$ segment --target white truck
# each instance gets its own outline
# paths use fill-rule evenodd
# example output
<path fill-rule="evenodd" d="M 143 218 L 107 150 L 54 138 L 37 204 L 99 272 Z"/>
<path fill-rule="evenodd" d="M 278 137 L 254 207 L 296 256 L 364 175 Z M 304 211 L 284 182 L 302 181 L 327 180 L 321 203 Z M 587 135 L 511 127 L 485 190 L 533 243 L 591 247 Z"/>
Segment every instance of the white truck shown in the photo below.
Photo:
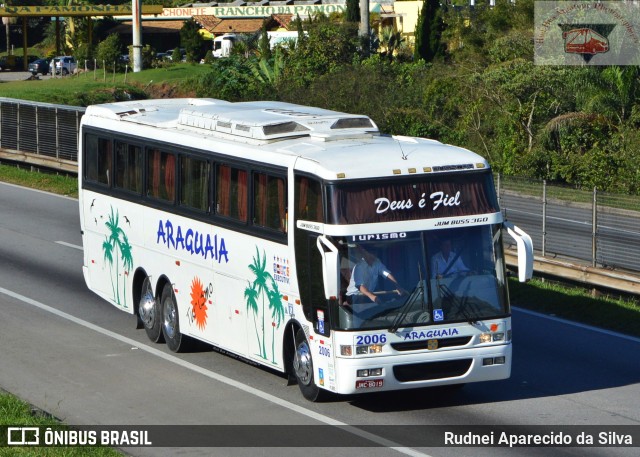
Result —
<path fill-rule="evenodd" d="M 240 38 L 235 34 L 224 34 L 213 39 L 213 55 L 215 58 L 228 57 L 235 43 Z M 271 31 L 267 33 L 269 38 L 271 50 L 277 46 L 277 45 L 288 46 L 289 42 L 297 40 L 298 36 L 298 31 Z"/>
<path fill-rule="evenodd" d="M 226 34 L 214 38 L 213 45 L 213 57 L 218 58 L 224 57 L 228 57 L 230 54 L 237 37 L 235 34 Z"/>

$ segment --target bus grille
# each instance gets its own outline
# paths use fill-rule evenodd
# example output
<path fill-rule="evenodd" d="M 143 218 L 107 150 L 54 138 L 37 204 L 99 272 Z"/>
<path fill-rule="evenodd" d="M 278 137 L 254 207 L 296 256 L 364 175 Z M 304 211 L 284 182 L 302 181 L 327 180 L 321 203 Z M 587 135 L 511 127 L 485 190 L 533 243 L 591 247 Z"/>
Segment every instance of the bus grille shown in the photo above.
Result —
<path fill-rule="evenodd" d="M 420 363 L 416 364 L 398 365 L 393 367 L 394 376 L 400 382 L 420 381 L 458 377 L 464 375 L 469 369 L 473 359 L 462 359 L 460 360 Z"/>
<path fill-rule="evenodd" d="M 398 351 L 404 351 L 421 350 L 428 349 L 428 340 L 418 340 L 420 341 L 415 341 L 396 343 L 391 343 L 392 348 Z M 452 347 L 457 346 L 463 346 L 467 344 L 471 341 L 472 336 L 462 336 L 464 337 L 448 338 L 438 339 L 438 348 Z"/>

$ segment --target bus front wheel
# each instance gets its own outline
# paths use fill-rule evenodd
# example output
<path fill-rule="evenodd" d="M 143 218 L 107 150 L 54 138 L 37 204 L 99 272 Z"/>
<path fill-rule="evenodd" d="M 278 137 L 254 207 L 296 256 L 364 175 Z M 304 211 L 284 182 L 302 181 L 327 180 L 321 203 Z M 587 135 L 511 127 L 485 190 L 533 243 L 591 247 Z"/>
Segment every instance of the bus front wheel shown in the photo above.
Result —
<path fill-rule="evenodd" d="M 293 368 L 296 379 L 303 396 L 308 400 L 313 401 L 320 401 L 324 391 L 315 384 L 313 362 L 310 348 L 304 332 L 301 328 L 296 332 L 295 341 L 295 352 L 293 362 Z"/>

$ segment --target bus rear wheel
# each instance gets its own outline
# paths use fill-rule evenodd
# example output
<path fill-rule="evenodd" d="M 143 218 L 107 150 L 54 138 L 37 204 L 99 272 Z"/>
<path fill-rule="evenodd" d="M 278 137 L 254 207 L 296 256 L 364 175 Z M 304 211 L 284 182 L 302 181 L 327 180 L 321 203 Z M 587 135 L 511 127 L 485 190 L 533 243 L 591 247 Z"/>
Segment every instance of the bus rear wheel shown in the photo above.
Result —
<path fill-rule="evenodd" d="M 161 315 L 160 304 L 154 295 L 149 278 L 147 277 L 144 281 L 141 290 L 141 296 L 138 308 L 138 315 L 143 325 L 148 338 L 155 343 L 160 343 L 164 342 L 164 339 L 161 327 Z"/>
<path fill-rule="evenodd" d="M 178 308 L 171 284 L 167 283 L 162 290 L 161 301 L 162 316 L 161 321 L 162 333 L 168 348 L 173 352 L 181 352 L 187 349 L 189 338 L 181 333 L 180 329 Z"/>
<path fill-rule="evenodd" d="M 315 384 L 313 362 L 310 348 L 304 332 L 301 328 L 297 330 L 295 338 L 295 352 L 293 360 L 293 369 L 297 382 L 302 394 L 307 400 L 314 401 L 320 401 L 324 395 L 324 391 Z"/>

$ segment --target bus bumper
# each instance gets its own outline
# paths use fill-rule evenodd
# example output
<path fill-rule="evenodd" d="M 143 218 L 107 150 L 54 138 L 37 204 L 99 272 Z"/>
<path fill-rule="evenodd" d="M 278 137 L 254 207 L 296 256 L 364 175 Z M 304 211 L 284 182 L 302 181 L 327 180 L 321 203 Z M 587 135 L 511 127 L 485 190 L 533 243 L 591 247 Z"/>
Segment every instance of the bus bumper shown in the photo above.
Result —
<path fill-rule="evenodd" d="M 509 378 L 511 373 L 512 349 L 511 343 L 456 351 L 444 351 L 437 353 L 419 353 L 402 355 L 356 358 L 336 358 L 336 393 L 347 394 L 410 389 L 505 379 Z"/>

